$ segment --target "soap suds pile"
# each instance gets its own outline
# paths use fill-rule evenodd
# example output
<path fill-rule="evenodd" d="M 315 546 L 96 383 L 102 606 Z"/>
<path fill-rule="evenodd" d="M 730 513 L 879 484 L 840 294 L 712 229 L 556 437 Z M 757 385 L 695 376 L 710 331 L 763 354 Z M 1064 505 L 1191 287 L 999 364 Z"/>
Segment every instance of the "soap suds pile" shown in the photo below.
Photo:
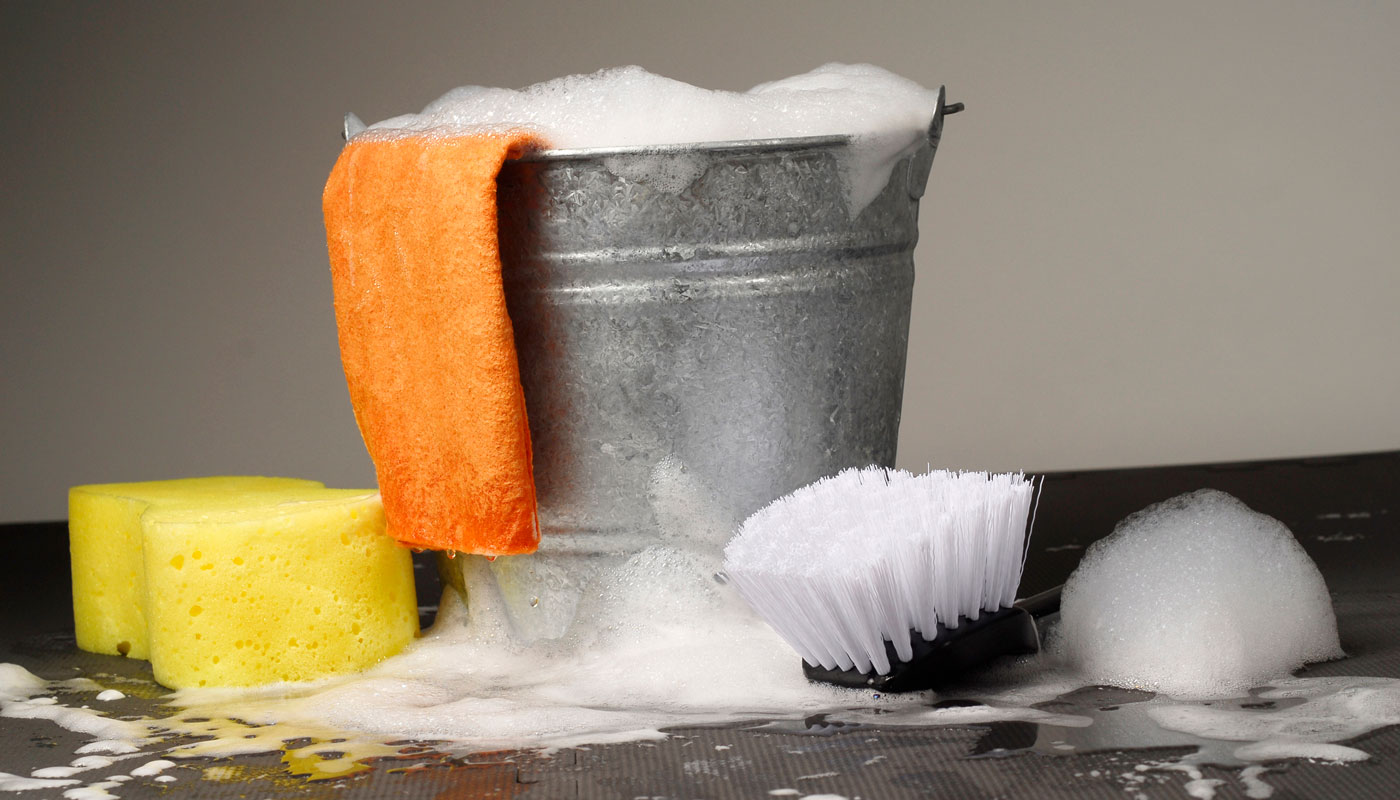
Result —
<path fill-rule="evenodd" d="M 1206 489 L 1144 509 L 1121 522 L 1113 534 L 1090 547 L 1064 589 L 1060 623 L 1052 647 L 1080 675 L 1095 682 L 1189 697 L 1231 696 L 1288 674 L 1307 663 L 1342 658 L 1331 600 L 1321 574 L 1288 529 L 1278 521 L 1255 512 L 1228 494 Z"/>
<path fill-rule="evenodd" d="M 421 113 L 399 116 L 374 124 L 361 136 L 458 135 L 490 129 L 528 129 L 560 149 L 637 147 L 820 136 L 846 136 L 852 139 L 846 175 L 853 212 L 861 209 L 881 191 L 897 159 L 909 151 L 925 137 L 937 103 L 937 93 L 873 65 L 828 64 L 805 74 L 761 84 L 745 92 L 711 91 L 653 74 L 634 66 L 564 77 L 517 90 L 471 86 L 456 88 L 427 106 Z M 697 175 L 683 169 L 677 174 L 630 175 L 625 177 L 661 182 L 669 191 L 678 191 Z"/>

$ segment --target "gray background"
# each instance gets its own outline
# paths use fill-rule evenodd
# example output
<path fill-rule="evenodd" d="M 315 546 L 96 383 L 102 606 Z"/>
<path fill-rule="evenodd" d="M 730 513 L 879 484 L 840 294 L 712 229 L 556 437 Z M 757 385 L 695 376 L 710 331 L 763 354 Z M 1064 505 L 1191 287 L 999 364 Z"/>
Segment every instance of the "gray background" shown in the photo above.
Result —
<path fill-rule="evenodd" d="M 740 89 L 832 61 L 876 63 L 927 85 L 944 84 L 969 111 L 950 119 L 924 204 L 900 456 L 901 465 L 1041 470 L 1313 455 L 1400 448 L 1400 273 L 1395 262 L 1400 239 L 1400 3 L 960 3 L 738 2 L 447 2 L 403 7 L 353 0 L 331 4 L 0 4 L 0 491 L 0 521 L 63 518 L 69 484 L 219 473 L 285 474 L 366 486 L 373 474 L 352 418 L 338 361 L 319 199 L 347 109 L 369 121 L 416 109 L 457 84 L 516 86 L 627 62 L 711 88 Z"/>

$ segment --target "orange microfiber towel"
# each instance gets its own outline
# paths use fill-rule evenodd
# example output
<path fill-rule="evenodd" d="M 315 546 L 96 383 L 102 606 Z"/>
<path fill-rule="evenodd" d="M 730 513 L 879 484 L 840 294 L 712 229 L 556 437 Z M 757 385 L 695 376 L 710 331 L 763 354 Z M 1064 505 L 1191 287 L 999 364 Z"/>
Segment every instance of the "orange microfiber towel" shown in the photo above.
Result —
<path fill-rule="evenodd" d="M 528 133 L 485 133 L 480 135 L 360 137 L 345 146 L 328 180 L 323 199 L 341 354 L 355 416 L 377 472 L 389 533 L 405 545 L 494 556 L 534 552 L 539 542 L 539 530 L 526 409 L 503 287 L 497 234 L 496 179 L 504 160 L 541 144 Z"/>

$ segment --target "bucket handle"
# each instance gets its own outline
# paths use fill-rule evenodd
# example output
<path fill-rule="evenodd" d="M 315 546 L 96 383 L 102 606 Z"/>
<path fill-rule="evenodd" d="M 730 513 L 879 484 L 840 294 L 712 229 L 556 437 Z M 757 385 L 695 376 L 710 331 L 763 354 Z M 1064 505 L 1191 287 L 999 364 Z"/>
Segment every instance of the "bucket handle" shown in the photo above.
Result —
<path fill-rule="evenodd" d="M 345 115 L 342 130 L 342 138 L 347 142 L 355 135 L 366 129 L 367 126 L 355 113 L 351 112 Z"/>
<path fill-rule="evenodd" d="M 941 140 L 945 116 L 963 111 L 966 106 L 960 102 L 951 104 L 946 102 L 946 86 L 939 86 L 935 109 L 927 134 L 927 145 L 920 147 L 910 160 L 908 175 L 908 188 L 911 199 L 919 200 L 925 191 L 934 156 Z"/>
<path fill-rule="evenodd" d="M 928 132 L 928 136 L 931 149 L 936 151 L 941 138 L 945 116 L 963 111 L 966 107 L 962 102 L 946 104 L 946 87 L 941 85 L 938 91 L 936 107 Z"/>

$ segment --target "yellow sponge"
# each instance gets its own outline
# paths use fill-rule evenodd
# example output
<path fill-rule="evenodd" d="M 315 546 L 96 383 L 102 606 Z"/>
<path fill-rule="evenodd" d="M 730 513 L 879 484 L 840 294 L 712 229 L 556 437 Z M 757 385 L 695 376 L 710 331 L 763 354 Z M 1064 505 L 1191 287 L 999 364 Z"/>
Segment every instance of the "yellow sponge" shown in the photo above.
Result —
<path fill-rule="evenodd" d="M 261 495 L 253 502 L 151 507 L 142 518 L 150 656 L 156 680 L 167 687 L 236 686 L 313 678 L 364 668 L 400 651 L 418 632 L 417 613 L 410 553 L 386 534 L 383 508 L 377 493 L 359 490 L 310 489 Z"/>
<path fill-rule="evenodd" d="M 69 489 L 69 523 L 75 629 L 78 647 L 87 651 L 146 659 L 148 655 L 140 517 L 152 505 L 208 501 L 212 499 L 235 497 L 253 492 L 322 486 L 320 482 L 299 479 L 235 476 L 88 485 Z"/>

